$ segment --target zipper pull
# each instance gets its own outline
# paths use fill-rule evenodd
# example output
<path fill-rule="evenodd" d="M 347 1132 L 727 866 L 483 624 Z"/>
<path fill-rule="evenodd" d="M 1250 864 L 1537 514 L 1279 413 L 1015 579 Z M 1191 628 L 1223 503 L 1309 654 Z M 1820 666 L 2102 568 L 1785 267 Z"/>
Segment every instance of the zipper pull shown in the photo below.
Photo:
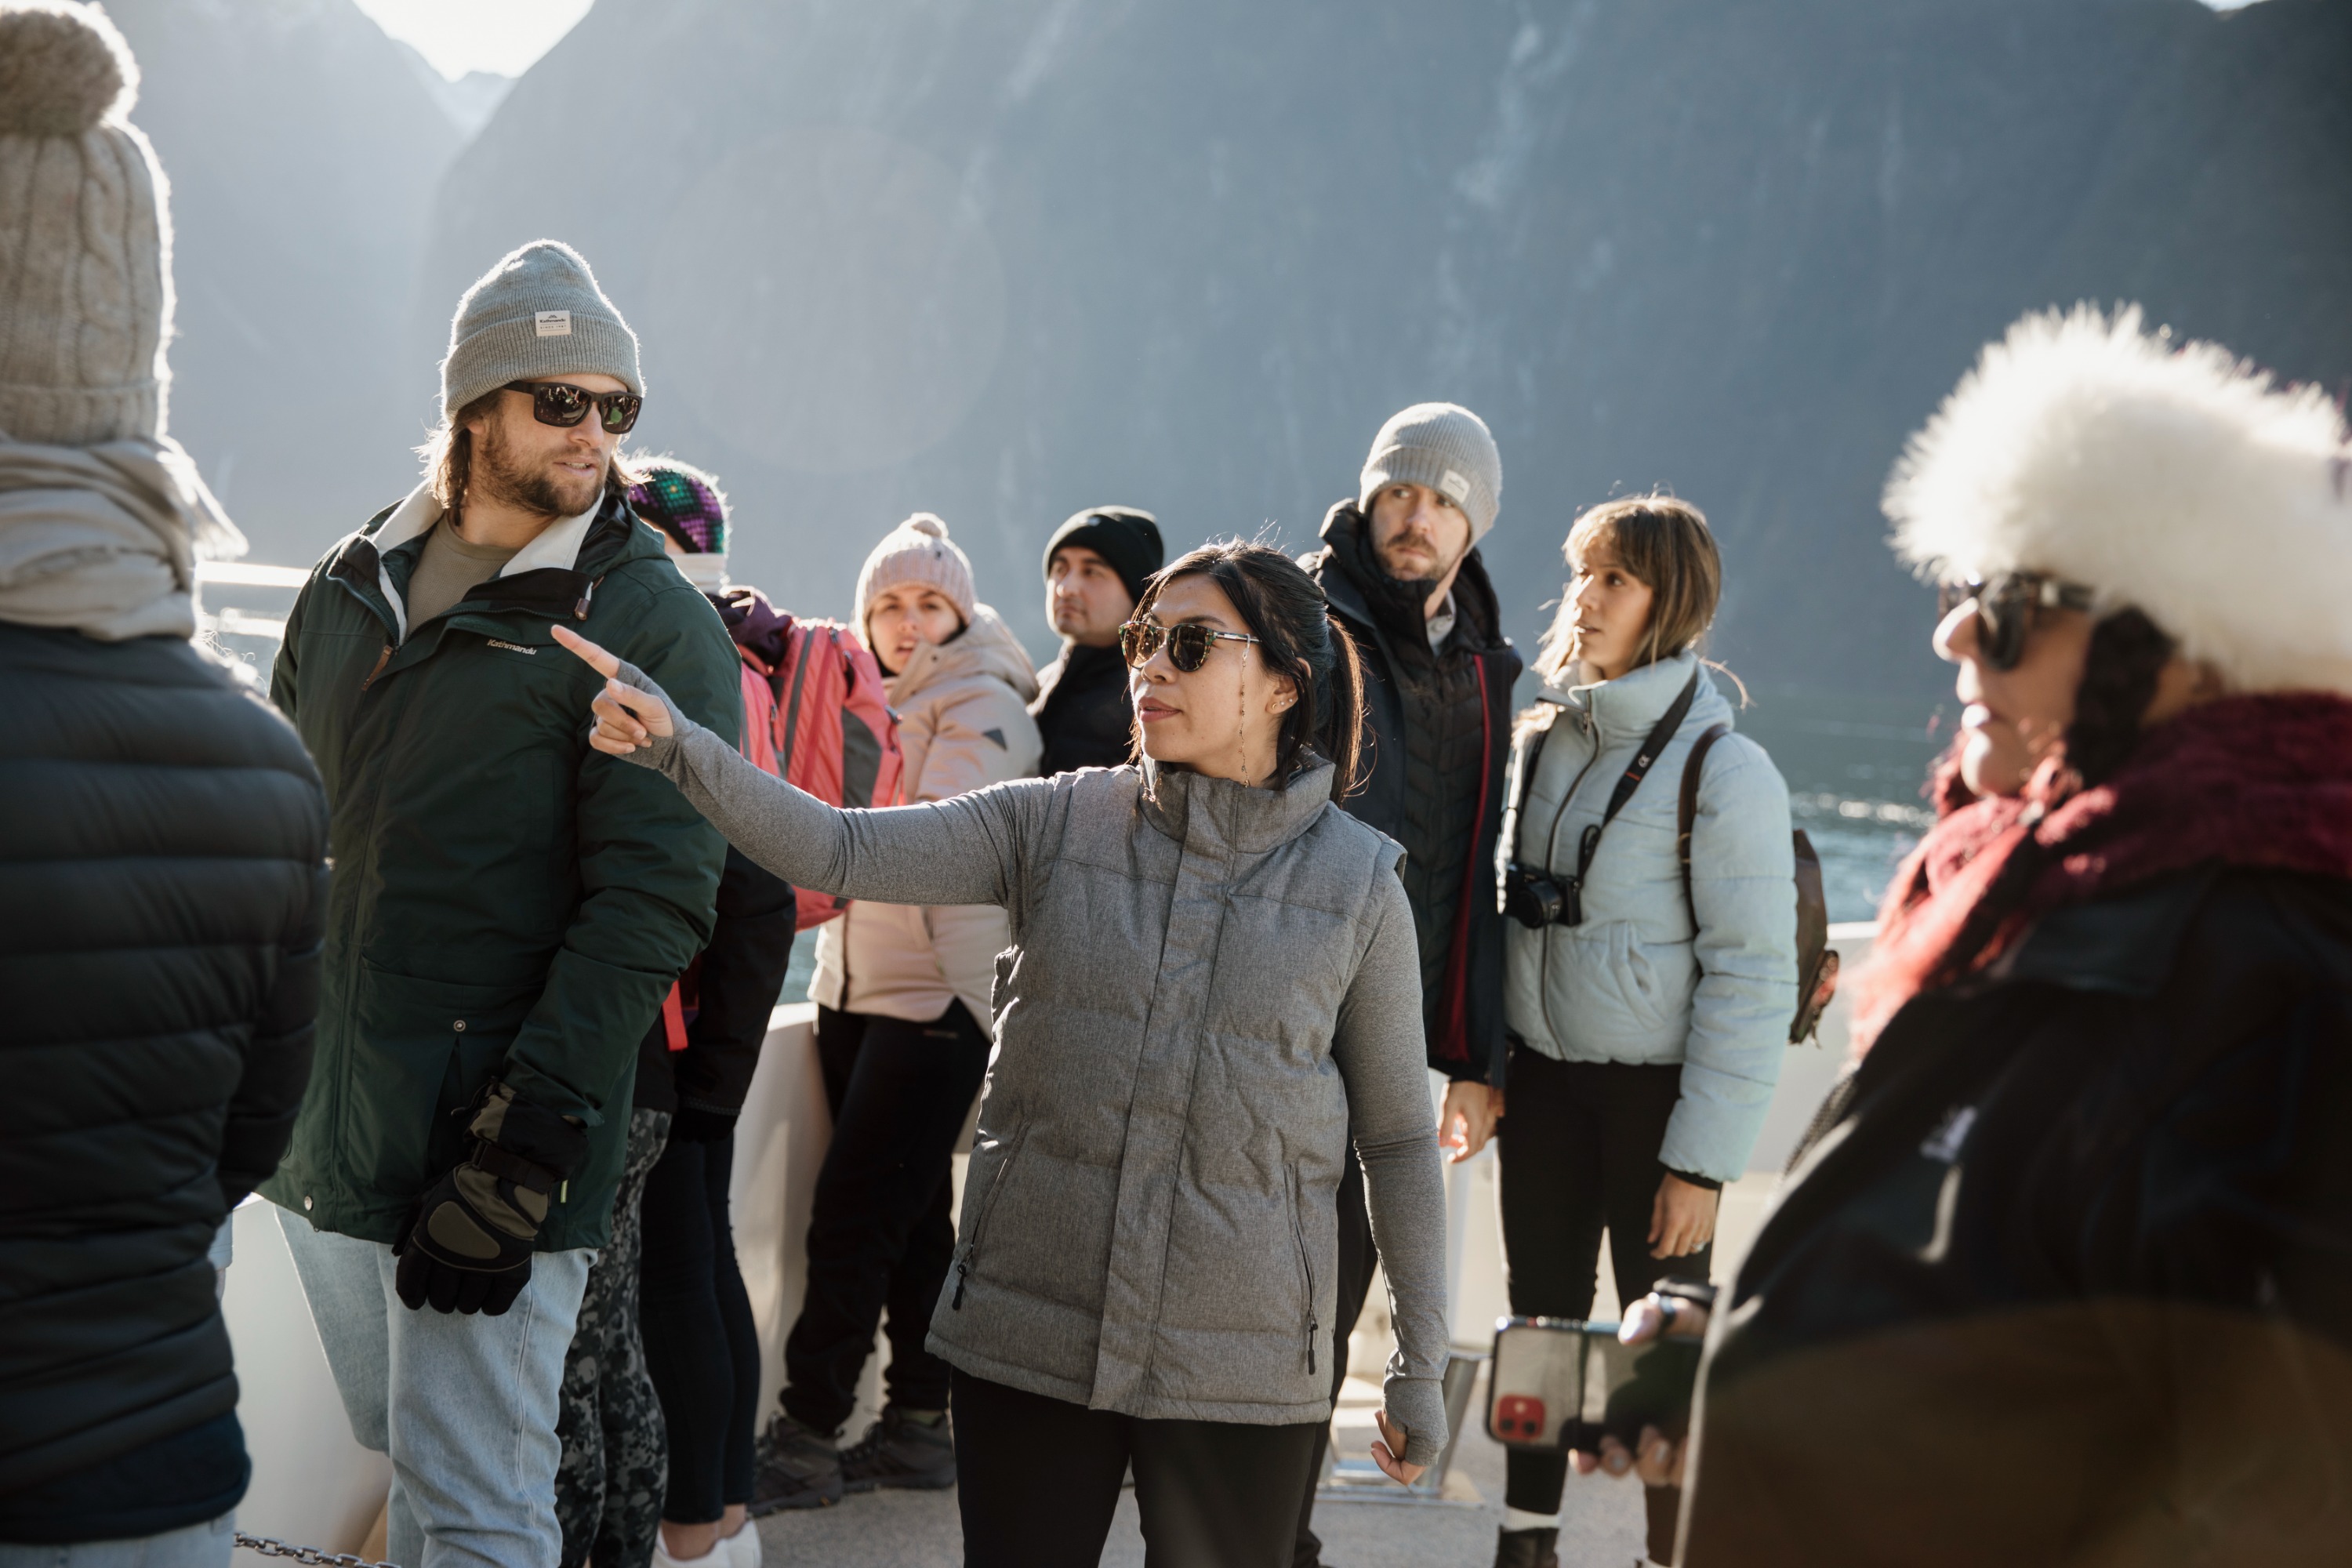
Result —
<path fill-rule="evenodd" d="M 394 645 L 386 643 L 382 647 L 378 658 L 360 688 L 361 692 L 366 691 L 384 668 L 394 650 Z"/>
<path fill-rule="evenodd" d="M 968 1268 L 966 1262 L 959 1261 L 956 1267 L 956 1287 L 950 1300 L 950 1310 L 960 1310 L 963 1301 Z"/>
<path fill-rule="evenodd" d="M 1317 1342 L 1319 1338 L 1319 1325 L 1312 1314 L 1310 1314 L 1308 1331 L 1307 1354 L 1307 1369 L 1311 1375 L 1317 1369 L 1316 1353 Z"/>

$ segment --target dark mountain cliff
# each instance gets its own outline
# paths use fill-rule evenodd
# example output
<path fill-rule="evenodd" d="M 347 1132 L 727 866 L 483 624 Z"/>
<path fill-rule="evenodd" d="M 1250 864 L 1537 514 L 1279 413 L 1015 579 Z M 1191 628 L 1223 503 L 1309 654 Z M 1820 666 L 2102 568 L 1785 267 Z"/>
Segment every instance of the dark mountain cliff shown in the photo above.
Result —
<path fill-rule="evenodd" d="M 179 184 L 184 328 L 175 424 L 210 469 L 235 452 L 231 502 L 268 555 L 300 560 L 408 481 L 451 305 L 504 248 L 546 233 L 580 244 L 644 337 L 651 395 L 642 439 L 718 469 L 740 501 L 739 572 L 797 608 L 839 613 L 871 541 L 910 510 L 940 510 L 978 563 L 983 592 L 1042 646 L 1035 552 L 1050 525 L 1080 505 L 1119 500 L 1157 509 L 1176 544 L 1275 522 L 1302 547 L 1387 414 L 1411 400 L 1458 398 L 1495 426 L 1507 470 L 1502 522 L 1486 545 L 1515 637 L 1530 644 L 1560 580 L 1557 546 L 1573 510 L 1619 489 L 1667 484 L 1707 508 L 1727 548 L 1730 589 L 1717 648 L 1752 680 L 1906 697 L 1943 685 L 1923 648 L 1927 602 L 1886 560 L 1874 498 L 1896 449 L 1985 340 L 2022 310 L 2081 298 L 2144 300 L 2155 319 L 2335 386 L 2352 367 L 2352 8 L 2336 0 L 2273 0 L 2221 16 L 2189 0 L 1488 0 L 1441 7 L 1374 0 L 1272 6 L 1222 0 L 605 0 L 515 89 L 426 199 L 454 138 L 379 37 L 288 81 L 254 45 L 179 88 L 156 54 L 205 16 L 301 16 L 320 39 L 367 25 L 294 0 L 231 6 L 138 0 L 116 7 L 151 68 L 146 121 Z"/>
<path fill-rule="evenodd" d="M 425 434 L 405 331 L 433 190 L 463 139 L 392 41 L 346 0 L 108 0 L 142 65 L 142 87 L 131 118 L 150 133 L 173 186 L 178 335 L 169 352 L 175 376 L 169 421 L 252 541 L 254 559 L 307 565 L 326 544 L 414 481 L 413 448 Z"/>

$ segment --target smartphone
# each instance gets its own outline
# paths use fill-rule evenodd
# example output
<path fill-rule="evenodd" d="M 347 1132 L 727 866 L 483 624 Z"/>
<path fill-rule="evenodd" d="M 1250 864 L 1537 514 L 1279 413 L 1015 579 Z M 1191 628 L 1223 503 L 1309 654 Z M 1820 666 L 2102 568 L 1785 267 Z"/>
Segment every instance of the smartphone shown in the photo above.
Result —
<path fill-rule="evenodd" d="M 1686 1433 L 1701 1348 L 1696 1340 L 1663 1339 L 1631 1347 L 1619 1342 L 1617 1322 L 1542 1318 L 1507 1318 L 1499 1322 L 1492 1358 L 1487 1417 L 1488 1435 L 1509 1447 L 1595 1451 L 1603 1434 L 1634 1448 L 1644 1425 L 1678 1438 Z"/>

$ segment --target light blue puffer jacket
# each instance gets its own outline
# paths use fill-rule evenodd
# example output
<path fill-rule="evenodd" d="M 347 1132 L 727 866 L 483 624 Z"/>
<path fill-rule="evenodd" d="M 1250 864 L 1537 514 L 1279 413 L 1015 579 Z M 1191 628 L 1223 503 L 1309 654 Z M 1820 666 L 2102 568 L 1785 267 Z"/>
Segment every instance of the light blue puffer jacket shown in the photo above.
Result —
<path fill-rule="evenodd" d="M 1635 794 L 1605 829 L 1583 892 L 1583 923 L 1531 931 L 1513 921 L 1507 933 L 1507 1026 L 1528 1047 L 1561 1061 L 1683 1064 L 1680 1100 L 1670 1120 L 1660 1158 L 1668 1169 L 1728 1182 L 1743 1173 L 1778 1079 L 1796 999 L 1794 868 L 1787 787 L 1766 752 L 1744 736 L 1726 735 L 1705 758 L 1692 847 L 1696 933 L 1675 854 L 1677 801 L 1684 768 L 1696 737 L 1734 713 L 1710 679 L 1702 678 L 1691 709 Z M 1507 798 L 1515 800 L 1540 731 L 1549 728 L 1519 811 L 1517 857 L 1523 865 L 1546 865 L 1562 880 L 1573 875 L 1584 826 L 1599 820 L 1629 762 L 1692 676 L 1696 656 L 1685 654 L 1605 682 L 1542 691 L 1536 721 L 1516 736 Z"/>

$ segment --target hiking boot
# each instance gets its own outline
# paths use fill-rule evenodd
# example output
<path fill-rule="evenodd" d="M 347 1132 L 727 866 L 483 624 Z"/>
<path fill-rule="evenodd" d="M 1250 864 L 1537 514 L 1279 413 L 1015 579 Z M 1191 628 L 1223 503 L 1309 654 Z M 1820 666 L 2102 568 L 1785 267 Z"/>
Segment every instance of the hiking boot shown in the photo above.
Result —
<path fill-rule="evenodd" d="M 844 1492 L 859 1493 L 881 1488 L 942 1489 L 956 1484 L 954 1444 L 948 1421 L 943 1412 L 928 1423 L 910 1417 L 896 1406 L 887 1406 L 858 1442 L 841 1453 L 839 1464 Z"/>
<path fill-rule="evenodd" d="M 777 1413 L 761 1435 L 756 1444 L 754 1491 L 747 1512 L 754 1519 L 782 1510 L 824 1507 L 837 1502 L 844 1494 L 840 1457 L 833 1438 L 802 1424 L 787 1414 Z"/>
<path fill-rule="evenodd" d="M 1499 1530 L 1495 1568 L 1559 1568 L 1559 1561 L 1557 1551 L 1558 1529 L 1554 1527 L 1520 1530 Z"/>

